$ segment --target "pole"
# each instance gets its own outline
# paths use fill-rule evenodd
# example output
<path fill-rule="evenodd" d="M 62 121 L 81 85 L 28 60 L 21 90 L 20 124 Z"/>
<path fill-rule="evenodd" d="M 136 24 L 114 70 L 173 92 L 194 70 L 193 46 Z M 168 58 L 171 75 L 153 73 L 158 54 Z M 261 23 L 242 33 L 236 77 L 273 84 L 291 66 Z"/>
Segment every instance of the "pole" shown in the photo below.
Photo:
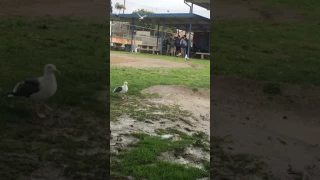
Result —
<path fill-rule="evenodd" d="M 125 5 L 125 0 L 124 0 L 124 4 L 123 13 L 124 15 Z"/>
<path fill-rule="evenodd" d="M 193 3 L 191 3 L 190 12 L 191 13 L 193 13 Z"/>
<path fill-rule="evenodd" d="M 157 45 L 156 49 L 158 52 L 158 48 L 159 34 L 159 22 L 158 24 L 157 37 Z"/>
<path fill-rule="evenodd" d="M 163 53 L 163 47 L 164 33 L 164 19 L 162 19 L 162 32 L 161 45 L 161 56 Z"/>
<path fill-rule="evenodd" d="M 191 45 L 190 47 L 191 42 L 191 38 L 192 24 L 192 19 L 190 19 L 189 33 L 189 37 L 188 50 L 188 56 L 190 59 L 190 49 Z"/>
<path fill-rule="evenodd" d="M 192 24 L 192 20 L 191 18 L 189 28 L 189 32 L 188 47 L 188 56 L 190 59 L 190 54 L 191 42 L 191 38 Z M 193 13 L 193 3 L 191 3 L 190 9 L 190 13 Z"/>
<path fill-rule="evenodd" d="M 188 25 L 186 25 L 185 36 L 188 30 Z"/>
<path fill-rule="evenodd" d="M 112 39 L 112 29 L 113 21 L 111 21 L 110 24 L 110 50 L 112 50 L 112 45 L 111 47 Z"/>
<path fill-rule="evenodd" d="M 131 43 L 131 52 L 133 52 L 133 43 L 134 29 L 134 17 L 132 20 L 132 30 Z"/>

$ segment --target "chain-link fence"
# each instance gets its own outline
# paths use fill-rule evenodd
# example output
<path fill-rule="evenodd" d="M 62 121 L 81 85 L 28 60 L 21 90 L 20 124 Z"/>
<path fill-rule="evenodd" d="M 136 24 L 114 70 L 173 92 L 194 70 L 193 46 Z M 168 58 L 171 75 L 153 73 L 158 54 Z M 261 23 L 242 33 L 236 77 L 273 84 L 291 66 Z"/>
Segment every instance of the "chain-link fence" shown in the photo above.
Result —
<path fill-rule="evenodd" d="M 111 35 L 110 33 L 111 38 L 110 41 L 112 46 L 118 45 L 118 49 L 125 50 L 129 50 L 124 48 L 127 47 L 125 46 L 131 47 L 131 43 L 133 46 L 132 50 L 135 50 L 136 47 L 143 46 L 152 46 L 156 48 L 154 49 L 160 50 L 161 48 L 162 32 L 162 27 L 159 28 L 159 32 L 158 33 L 158 29 L 153 29 L 144 27 L 136 26 L 136 25 L 133 27 L 130 23 L 126 22 L 119 22 L 113 21 L 111 24 Z M 168 38 L 169 38 L 171 34 L 173 36 L 177 36 L 179 32 L 172 32 L 164 31 L 163 35 L 163 39 L 164 41 Z M 165 41 L 163 44 L 163 51 L 166 51 L 166 46 Z M 134 36 L 132 38 L 132 28 L 134 28 Z M 180 32 L 179 36 L 185 35 L 185 33 Z M 133 39 L 133 42 L 131 42 L 131 39 Z M 192 39 L 191 41 L 191 46 L 192 44 Z M 187 37 L 189 37 L 188 34 Z"/>

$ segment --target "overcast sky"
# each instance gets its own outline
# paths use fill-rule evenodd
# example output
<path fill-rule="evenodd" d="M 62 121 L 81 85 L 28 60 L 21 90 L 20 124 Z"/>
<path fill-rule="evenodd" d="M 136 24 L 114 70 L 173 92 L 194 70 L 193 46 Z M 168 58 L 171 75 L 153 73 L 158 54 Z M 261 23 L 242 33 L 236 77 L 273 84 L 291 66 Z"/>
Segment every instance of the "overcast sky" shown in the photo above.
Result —
<path fill-rule="evenodd" d="M 184 2 L 184 0 L 152 0 L 154 1 L 148 0 L 126 0 L 126 8 L 125 13 L 131 13 L 135 10 L 141 9 L 145 9 L 151 11 L 155 13 L 167 13 L 169 10 L 169 13 L 188 13 L 190 8 Z M 210 18 L 210 11 L 198 6 L 194 5 L 193 12 L 195 14 L 197 14 L 205 17 Z M 123 5 L 124 1 L 124 0 L 110 0 L 112 1 L 113 11 L 113 13 L 118 13 L 119 11 L 114 8 L 114 6 L 117 2 Z"/>

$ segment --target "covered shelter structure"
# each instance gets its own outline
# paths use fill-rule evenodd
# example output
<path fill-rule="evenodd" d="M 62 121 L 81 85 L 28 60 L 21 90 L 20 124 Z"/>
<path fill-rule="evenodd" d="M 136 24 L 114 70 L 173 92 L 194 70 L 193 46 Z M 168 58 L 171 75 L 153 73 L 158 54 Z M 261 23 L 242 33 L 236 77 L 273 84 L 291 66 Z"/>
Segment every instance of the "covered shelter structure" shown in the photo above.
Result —
<path fill-rule="evenodd" d="M 199 6 L 208 10 L 210 10 L 210 0 L 185 0 L 185 1 Z"/>
<path fill-rule="evenodd" d="M 162 26 L 161 40 L 161 44 L 160 53 L 163 54 L 163 50 L 162 45 L 164 38 L 164 29 L 166 26 L 170 26 L 170 27 L 182 30 L 184 30 L 189 33 L 189 40 L 191 32 L 206 33 L 210 32 L 210 19 L 196 14 L 192 13 L 192 4 L 190 8 L 190 13 L 166 13 L 146 14 L 148 15 L 144 19 L 149 19 L 153 24 L 157 24 L 158 26 L 158 34 L 160 34 L 159 31 L 159 26 Z M 135 22 L 139 21 L 140 16 L 137 14 L 133 13 L 131 14 L 110 14 L 110 21 L 130 22 L 132 26 L 131 45 L 131 51 L 133 51 L 132 48 L 132 41 L 133 39 Z M 191 43 L 188 43 L 188 57 L 190 57 L 190 51 Z M 157 36 L 158 40 L 159 36 Z M 157 40 L 157 44 L 158 46 L 158 42 Z"/>

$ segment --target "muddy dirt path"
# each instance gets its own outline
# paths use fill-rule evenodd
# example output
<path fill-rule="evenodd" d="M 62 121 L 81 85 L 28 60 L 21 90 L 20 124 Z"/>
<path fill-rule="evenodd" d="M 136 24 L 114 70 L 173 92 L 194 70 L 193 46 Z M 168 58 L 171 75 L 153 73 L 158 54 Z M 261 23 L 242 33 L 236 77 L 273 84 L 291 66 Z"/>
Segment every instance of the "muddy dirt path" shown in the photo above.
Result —
<path fill-rule="evenodd" d="M 263 92 L 263 87 L 264 83 L 257 82 L 235 77 L 220 77 L 214 76 L 211 81 L 215 82 L 211 89 L 213 94 L 212 113 L 211 127 L 212 126 L 211 136 L 221 136 L 232 135 L 228 139 L 234 142 L 224 149 L 232 153 L 250 153 L 255 155 L 262 156 L 264 161 L 270 166 L 273 173 L 279 177 L 292 178 L 292 175 L 288 175 L 287 170 L 289 169 L 288 165 L 291 165 L 294 171 L 303 173 L 316 179 L 320 179 L 320 119 L 319 121 L 320 113 L 319 109 L 320 103 L 320 88 L 304 87 L 281 84 L 282 95 L 268 95 Z"/>
<path fill-rule="evenodd" d="M 165 119 L 138 121 L 125 114 L 120 117 L 117 121 L 110 121 L 111 135 L 111 143 L 110 141 L 111 152 L 116 153 L 125 149 L 130 149 L 129 145 L 137 142 L 137 139 L 131 136 L 125 135 L 126 134 L 141 132 L 146 133 L 153 136 L 157 136 L 157 130 L 162 129 L 171 128 L 176 129 L 190 135 L 197 132 L 203 132 L 209 136 L 210 130 L 210 90 L 200 89 L 195 91 L 191 88 L 173 85 L 165 86 L 159 85 L 148 88 L 141 92 L 145 94 L 156 94 L 160 95 L 160 98 L 151 98 L 145 101 L 154 105 L 164 105 L 170 107 L 176 105 L 180 106 L 180 110 L 188 111 L 193 114 L 189 117 L 181 117 L 177 120 Z M 209 161 L 210 157 L 209 152 L 197 147 L 188 147 L 185 152 L 188 156 L 188 158 L 176 157 L 173 152 L 166 152 L 161 154 L 160 159 L 181 164 L 185 164 L 199 168 L 204 168 L 202 164 L 202 160 Z M 179 136 L 173 134 L 172 140 L 179 140 Z M 203 141 L 209 146 L 209 139 Z M 161 113 L 160 111 L 155 113 Z"/>
<path fill-rule="evenodd" d="M 195 91 L 191 88 L 181 86 L 173 85 L 169 86 L 157 85 L 142 91 L 142 93 L 146 93 L 151 94 L 155 93 L 160 95 L 162 98 L 153 99 L 149 99 L 150 102 L 157 104 L 161 104 L 169 106 L 175 105 L 179 105 L 181 110 L 186 110 L 192 112 L 193 115 L 189 118 L 186 119 L 187 125 L 189 125 L 193 131 L 200 131 L 204 132 L 208 135 L 210 135 L 210 90 L 206 90 L 202 89 Z"/>
<path fill-rule="evenodd" d="M 135 55 L 117 54 L 111 53 L 110 56 L 110 63 L 111 67 L 126 67 L 145 68 L 195 68 L 195 66 L 187 62 L 178 62 L 167 60 L 156 59 L 141 57 L 136 57 Z M 201 67 L 199 66 L 195 65 L 197 67 Z"/>

